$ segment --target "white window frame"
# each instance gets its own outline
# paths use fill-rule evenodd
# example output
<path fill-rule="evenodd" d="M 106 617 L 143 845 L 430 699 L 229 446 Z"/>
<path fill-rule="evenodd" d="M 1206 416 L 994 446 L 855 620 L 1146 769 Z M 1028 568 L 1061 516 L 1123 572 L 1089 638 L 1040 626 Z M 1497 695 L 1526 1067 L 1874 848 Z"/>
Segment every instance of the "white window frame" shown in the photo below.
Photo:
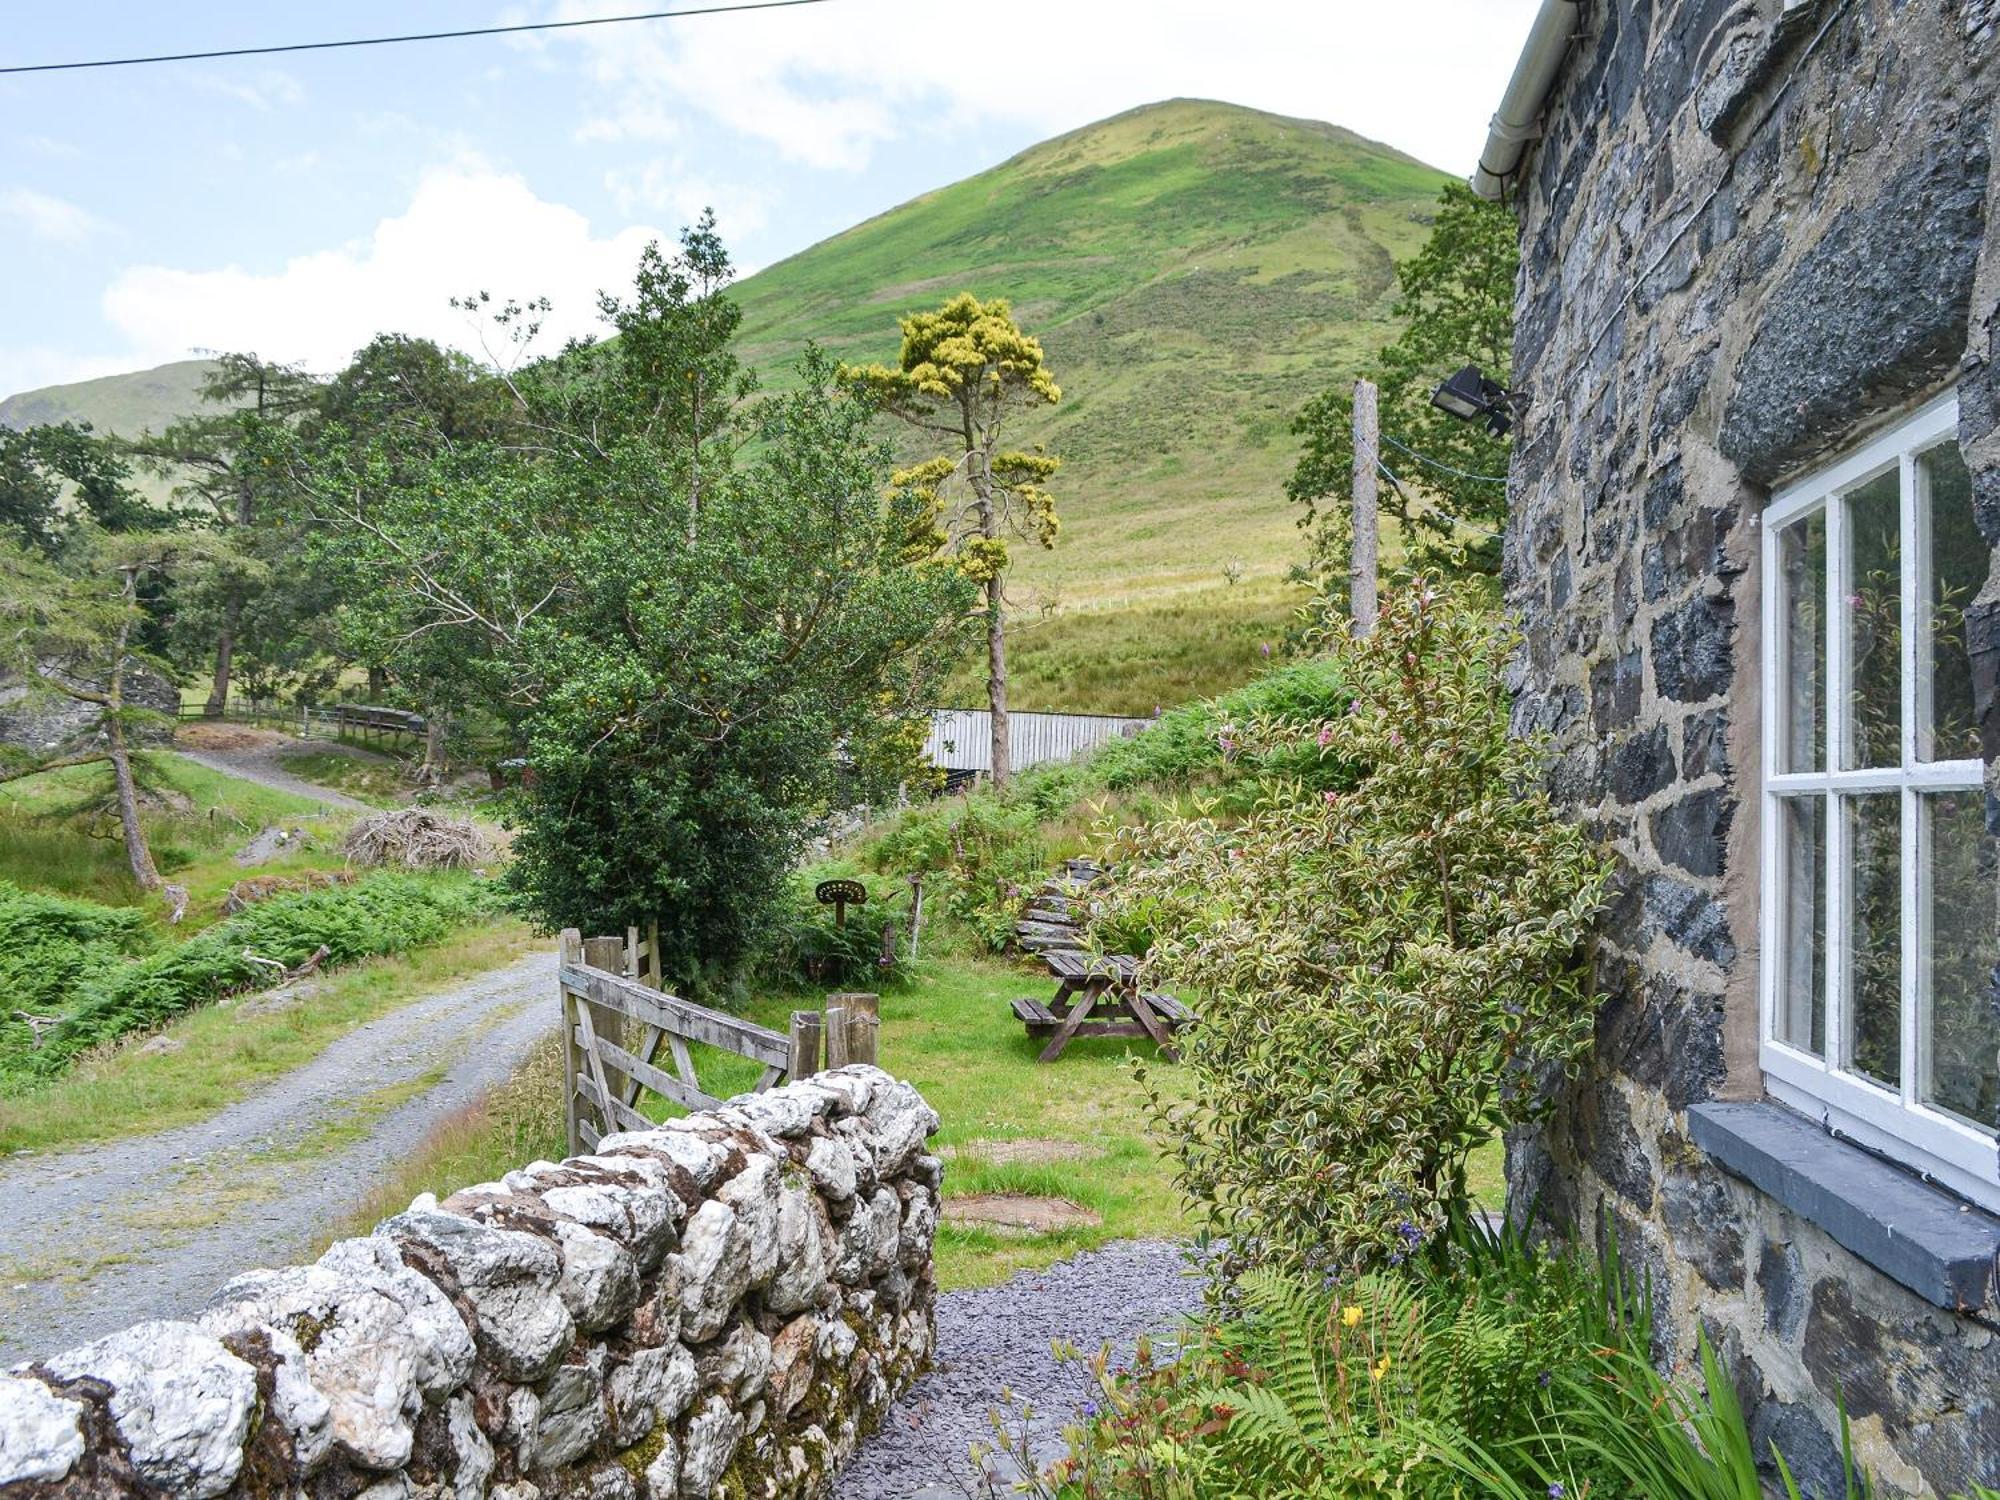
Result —
<path fill-rule="evenodd" d="M 1958 435 L 1957 392 L 1936 399 L 1828 467 L 1772 494 L 1761 525 L 1762 711 L 1760 1062 L 1770 1095 L 1989 1208 L 2000 1209 L 2000 1158 L 1993 1135 L 1919 1102 L 1919 958 L 1931 935 L 1922 931 L 1919 793 L 1984 789 L 1980 759 L 1921 763 L 1916 756 L 1918 648 L 1928 647 L 1929 551 L 1921 505 L 1901 504 L 1901 766 L 1884 769 L 1837 771 L 1847 733 L 1847 646 L 1840 603 L 1846 596 L 1845 493 L 1888 472 L 1898 472 L 1905 503 L 1917 494 L 1919 456 Z M 1901 792 L 1901 1088 L 1892 1091 L 1846 1069 L 1846 900 L 1851 858 L 1839 792 Z M 1819 793 L 1825 817 L 1825 1060 L 1779 1038 L 1786 899 L 1783 796 Z M 1788 691 L 1779 531 L 1817 509 L 1825 516 L 1824 753 L 1820 770 L 1779 773 Z"/>

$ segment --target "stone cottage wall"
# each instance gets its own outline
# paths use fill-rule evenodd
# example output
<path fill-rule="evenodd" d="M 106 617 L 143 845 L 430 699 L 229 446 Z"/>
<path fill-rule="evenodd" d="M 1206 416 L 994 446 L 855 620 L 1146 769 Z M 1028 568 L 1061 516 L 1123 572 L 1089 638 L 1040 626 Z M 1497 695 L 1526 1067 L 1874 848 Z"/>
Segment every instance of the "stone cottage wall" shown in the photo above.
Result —
<path fill-rule="evenodd" d="M 1957 1317 L 1899 1285 L 1711 1160 L 1691 1142 L 1685 1110 L 1704 1100 L 1757 1098 L 1758 521 L 1770 487 L 1957 380 L 1963 443 L 1987 540 L 2000 543 L 2000 384 L 1992 364 L 2000 269 L 1994 156 L 2000 5 L 1980 0 L 1608 0 L 1591 5 L 1517 189 L 1522 228 L 1514 383 L 1528 398 L 1512 472 L 1504 592 L 1527 629 L 1515 679 L 1517 729 L 1553 737 L 1552 791 L 1605 832 L 1622 865 L 1597 964 L 1605 995 L 1595 1061 L 1545 1129 L 1509 1143 L 1512 1202 L 1570 1223 L 1615 1225 L 1628 1258 L 1649 1269 L 1662 1305 L 1662 1354 L 1685 1367 L 1702 1325 L 1733 1370 L 1758 1440 L 1776 1439 L 1812 1489 L 1840 1495 L 1835 1397 L 1843 1392 L 1861 1451 L 1892 1493 L 1947 1493 L 1974 1478 L 2000 1482 L 2000 1341 L 1992 1315 Z M 1971 607 L 1989 765 L 2000 750 L 1992 682 L 2000 651 L 2000 573 Z"/>
<path fill-rule="evenodd" d="M 924 1149 L 938 1119 L 914 1089 L 873 1068 L 853 1066 L 648 1131 L 607 1137 L 594 1155 L 530 1166 L 437 1203 L 422 1198 L 366 1238 L 339 1242 L 316 1263 L 238 1276 L 191 1322 L 147 1322 L 0 1377 L 0 1497 L 143 1495 L 583 1498 L 613 1500 L 815 1496 L 932 1354 L 935 1293 L 931 1259 L 942 1164 Z"/>

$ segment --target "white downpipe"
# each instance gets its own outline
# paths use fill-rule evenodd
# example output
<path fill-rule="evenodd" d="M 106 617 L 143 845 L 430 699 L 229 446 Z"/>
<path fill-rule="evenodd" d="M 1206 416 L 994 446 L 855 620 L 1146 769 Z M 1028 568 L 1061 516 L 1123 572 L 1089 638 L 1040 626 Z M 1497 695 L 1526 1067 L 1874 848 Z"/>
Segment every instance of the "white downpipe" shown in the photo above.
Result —
<path fill-rule="evenodd" d="M 1505 182 L 1517 169 L 1528 143 L 1539 135 L 1543 107 L 1581 20 L 1579 0 L 1543 0 L 1491 127 L 1477 167 L 1469 183 L 1480 198 L 1498 200 Z"/>

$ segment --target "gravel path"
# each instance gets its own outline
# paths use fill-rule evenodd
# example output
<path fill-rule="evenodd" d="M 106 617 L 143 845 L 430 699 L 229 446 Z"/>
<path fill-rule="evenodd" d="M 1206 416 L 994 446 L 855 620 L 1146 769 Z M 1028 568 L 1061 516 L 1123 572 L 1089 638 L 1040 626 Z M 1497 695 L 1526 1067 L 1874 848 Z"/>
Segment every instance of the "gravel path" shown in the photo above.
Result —
<path fill-rule="evenodd" d="M 1007 1483 L 985 1481 L 967 1456 L 972 1444 L 994 1439 L 989 1413 L 1000 1405 L 1002 1387 L 1036 1411 L 1027 1436 L 1040 1464 L 1062 1456 L 1061 1428 L 1089 1395 L 1087 1373 L 1075 1366 L 1059 1367 L 1051 1354 L 1051 1340 L 1065 1340 L 1087 1354 L 1109 1341 L 1128 1359 L 1141 1333 L 1172 1331 L 1180 1317 L 1201 1306 L 1201 1282 L 1188 1274 L 1185 1247 L 1156 1241 L 1122 1241 L 1040 1271 L 1023 1272 L 998 1287 L 945 1294 L 938 1303 L 938 1366 L 914 1385 L 835 1483 L 835 1500 L 938 1500 L 1008 1494 Z"/>
<path fill-rule="evenodd" d="M 36 1153 L 0 1160 L 0 1366 L 51 1354 L 146 1317 L 187 1315 L 241 1269 L 295 1262 L 444 1116 L 505 1079 L 555 1020 L 554 954 L 538 953 L 422 998 L 337 1040 L 310 1063 L 202 1122 L 68 1153 Z"/>
<path fill-rule="evenodd" d="M 302 748 L 330 748 L 314 742 L 301 741 L 288 736 L 273 735 L 257 744 L 240 748 L 179 748 L 176 753 L 206 768 L 324 804 L 329 808 L 368 811 L 371 805 L 344 793 L 306 780 L 285 770 L 277 759 L 281 753 Z"/>

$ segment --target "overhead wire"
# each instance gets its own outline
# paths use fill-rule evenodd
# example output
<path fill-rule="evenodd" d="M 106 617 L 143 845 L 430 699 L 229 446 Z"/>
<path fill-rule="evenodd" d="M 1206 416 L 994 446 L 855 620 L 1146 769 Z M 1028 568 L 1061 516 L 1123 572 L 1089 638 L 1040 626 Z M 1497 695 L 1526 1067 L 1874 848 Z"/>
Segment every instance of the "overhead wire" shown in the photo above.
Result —
<path fill-rule="evenodd" d="M 373 37 L 63 62 L 0 66 L 0 75 L 43 73 L 307 52 L 528 33 L 732 13 L 759 11 L 828 3 L 828 0 L 734 0 L 730 3 L 617 15 Z"/>
<path fill-rule="evenodd" d="M 1378 434 L 1383 441 L 1431 468 L 1467 480 L 1505 485 L 1508 481 L 1505 475 L 1483 475 L 1470 472 L 1426 455 L 1384 432 Z"/>

